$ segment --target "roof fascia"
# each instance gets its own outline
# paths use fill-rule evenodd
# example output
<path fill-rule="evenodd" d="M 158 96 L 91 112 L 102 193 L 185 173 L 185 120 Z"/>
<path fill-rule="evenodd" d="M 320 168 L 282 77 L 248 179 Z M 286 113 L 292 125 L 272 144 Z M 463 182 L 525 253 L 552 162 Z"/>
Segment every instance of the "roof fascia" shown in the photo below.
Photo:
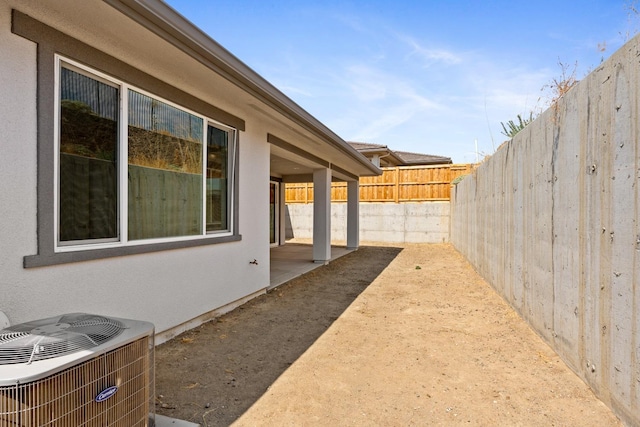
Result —
<path fill-rule="evenodd" d="M 395 151 L 389 150 L 390 157 L 391 157 L 399 164 L 397 165 L 403 166 L 407 164 L 408 163 L 394 152 Z"/>
<path fill-rule="evenodd" d="M 401 166 L 407 163 L 393 151 L 386 146 L 381 146 L 379 147 L 368 148 L 364 148 L 356 149 L 361 153 L 367 155 L 379 155 L 380 159 L 389 157 L 393 159 L 393 160 L 397 165 Z"/>

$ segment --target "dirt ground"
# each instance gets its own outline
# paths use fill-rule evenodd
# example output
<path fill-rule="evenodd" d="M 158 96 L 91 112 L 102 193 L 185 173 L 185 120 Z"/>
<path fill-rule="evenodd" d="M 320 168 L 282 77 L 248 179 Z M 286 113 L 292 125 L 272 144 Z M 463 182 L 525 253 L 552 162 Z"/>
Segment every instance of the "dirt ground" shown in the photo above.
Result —
<path fill-rule="evenodd" d="M 156 348 L 157 413 L 207 426 L 442 426 L 459 425 L 498 426 L 621 426 L 619 420 L 529 327 L 472 269 L 451 245 L 367 246 L 263 295 L 215 321 L 185 333 Z"/>

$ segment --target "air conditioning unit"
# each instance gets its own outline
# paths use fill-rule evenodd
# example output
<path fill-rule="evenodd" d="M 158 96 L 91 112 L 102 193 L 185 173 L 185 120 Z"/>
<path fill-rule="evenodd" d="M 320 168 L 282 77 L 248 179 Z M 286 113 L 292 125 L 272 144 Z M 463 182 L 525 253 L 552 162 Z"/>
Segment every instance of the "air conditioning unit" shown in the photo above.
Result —
<path fill-rule="evenodd" d="M 0 427 L 29 426 L 75 427 L 86 426 L 115 426 L 126 427 L 154 425 L 154 327 L 151 323 L 82 313 L 75 313 L 14 325 L 0 331 Z"/>

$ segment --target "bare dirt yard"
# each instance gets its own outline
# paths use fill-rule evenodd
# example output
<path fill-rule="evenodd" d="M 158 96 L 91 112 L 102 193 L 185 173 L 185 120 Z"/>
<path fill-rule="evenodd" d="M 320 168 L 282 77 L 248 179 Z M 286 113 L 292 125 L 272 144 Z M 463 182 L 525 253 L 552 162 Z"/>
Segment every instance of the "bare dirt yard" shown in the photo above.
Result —
<path fill-rule="evenodd" d="M 444 426 L 459 425 L 492 426 L 621 426 L 618 419 L 467 263 L 450 245 L 366 246 L 255 299 L 221 318 L 181 335 L 156 348 L 156 413 L 209 426 Z"/>

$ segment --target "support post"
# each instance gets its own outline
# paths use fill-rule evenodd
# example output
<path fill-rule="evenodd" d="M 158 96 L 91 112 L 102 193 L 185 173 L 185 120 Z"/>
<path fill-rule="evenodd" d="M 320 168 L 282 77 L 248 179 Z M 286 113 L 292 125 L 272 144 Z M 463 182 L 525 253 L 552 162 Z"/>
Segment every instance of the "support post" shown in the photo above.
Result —
<path fill-rule="evenodd" d="M 313 204 L 313 262 L 327 264 L 331 258 L 331 171 L 327 168 L 315 170 L 313 174 L 314 191 Z"/>
<path fill-rule="evenodd" d="M 347 181 L 347 249 L 358 249 L 359 245 L 359 181 Z"/>

